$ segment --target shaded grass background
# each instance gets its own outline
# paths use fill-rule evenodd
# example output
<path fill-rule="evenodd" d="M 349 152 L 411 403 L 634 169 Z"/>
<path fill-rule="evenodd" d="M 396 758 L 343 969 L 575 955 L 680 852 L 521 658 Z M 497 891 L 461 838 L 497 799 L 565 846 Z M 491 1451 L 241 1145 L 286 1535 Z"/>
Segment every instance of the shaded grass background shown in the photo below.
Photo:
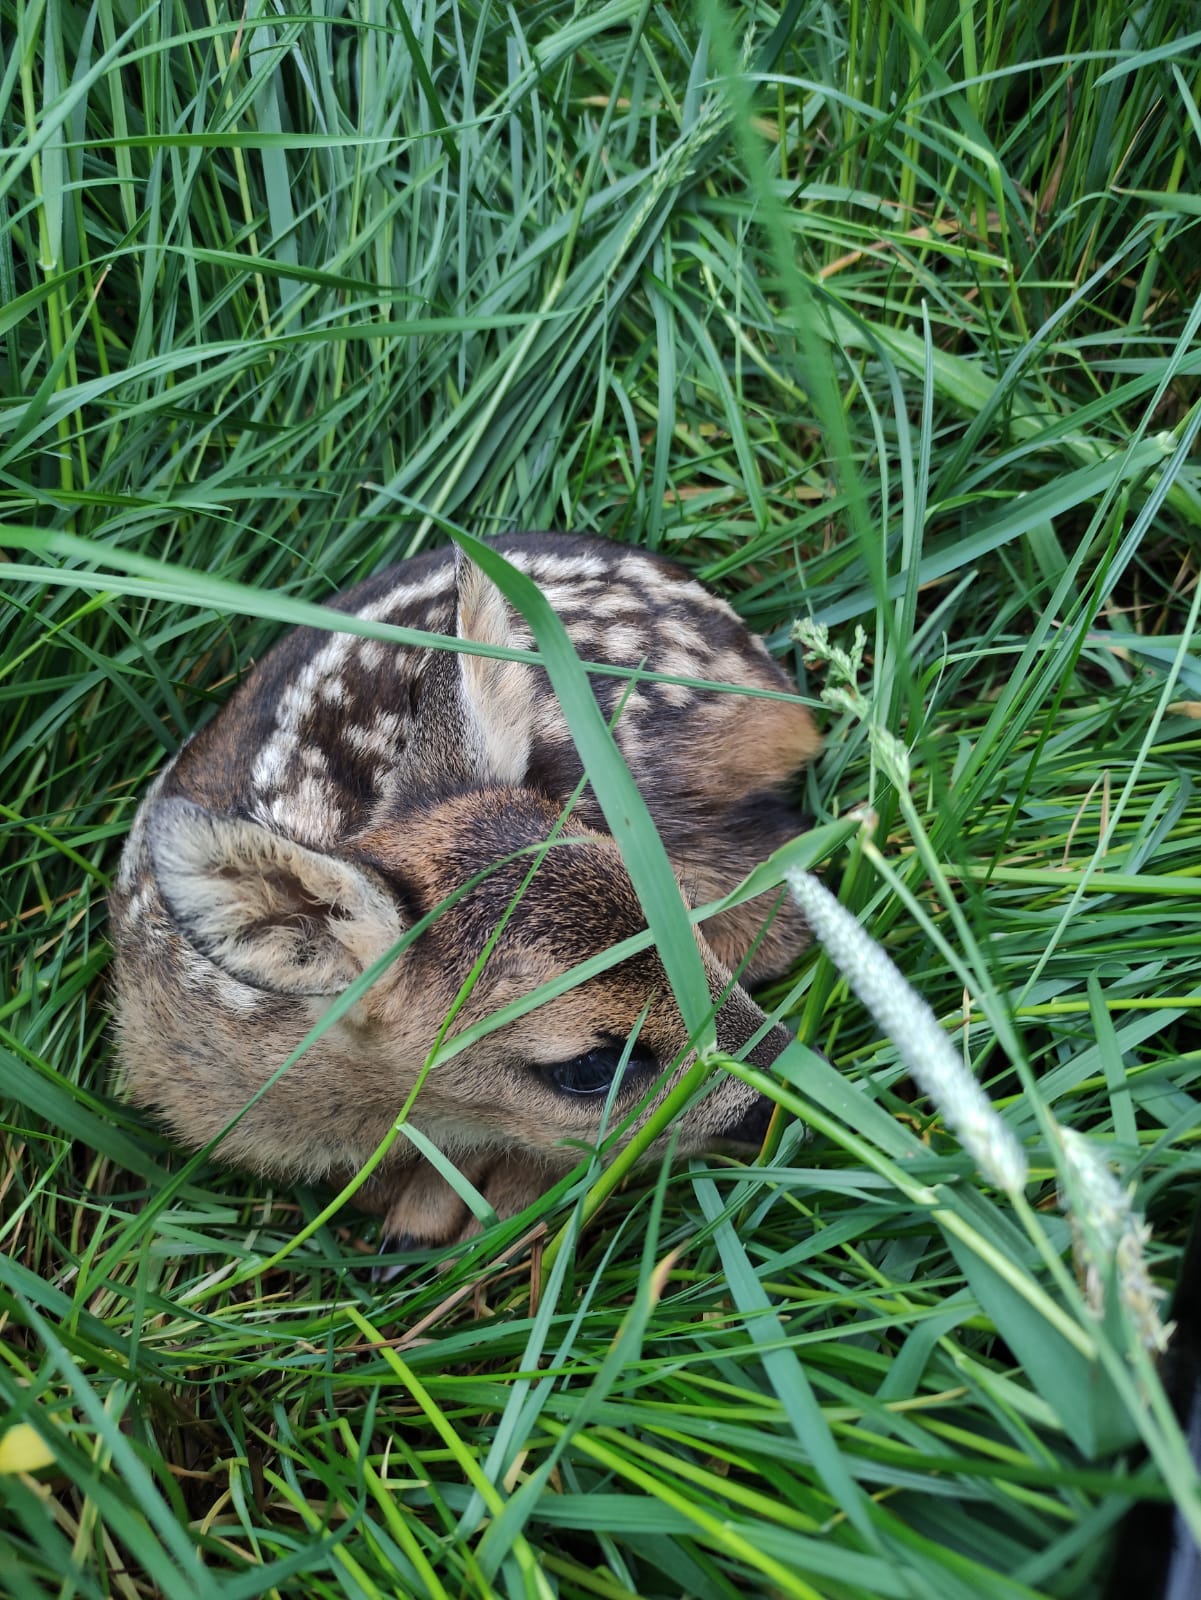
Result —
<path fill-rule="evenodd" d="M 610 1596 L 1092 1594 L 1103 1586 L 1110 1532 L 1133 1495 L 1171 1496 L 1197 1517 L 1196 1476 L 1169 1447 L 1145 1468 L 1129 1447 L 1164 1424 L 1095 1381 L 1094 1340 L 1124 1359 L 1118 1329 L 1095 1326 L 1005 1206 L 993 1204 L 819 955 L 766 997 L 837 1065 L 790 1068 L 791 1092 L 828 1111 L 835 1129 L 805 1145 L 794 1127 L 759 1169 L 701 1163 L 634 1183 L 581 1238 L 562 1195 L 546 1219 L 569 1234 L 549 1273 L 506 1258 L 503 1228 L 446 1273 L 419 1259 L 384 1289 L 369 1282 L 370 1235 L 347 1213 L 267 1268 L 327 1197 L 265 1186 L 206 1164 L 155 1212 L 178 1155 L 108 1094 L 103 887 L 146 779 L 278 631 L 261 598 L 315 599 L 460 527 L 568 527 L 664 549 L 716 585 L 801 672 L 788 627 L 811 614 L 845 644 L 864 625 L 869 719 L 834 709 L 806 802 L 819 822 L 872 806 L 875 843 L 837 849 L 823 871 L 927 996 L 1031 1148 L 1031 1201 L 1055 1260 L 1068 1250 L 1031 1098 L 1106 1144 L 1155 1226 L 1154 1271 L 1170 1282 L 1197 1187 L 1197 705 L 1198 45 L 1176 7 L 770 6 L 416 7 L 212 8 L 99 0 L 91 7 L 1 3 L 0 485 L 12 559 L 4 578 L 0 1093 L 5 1097 L 0 1402 L 51 1442 L 52 1469 L 0 1478 L 0 1557 L 13 1594 L 549 1594 Z M 878 765 L 871 722 L 911 752 L 905 797 Z M 175 587 L 129 574 L 142 556 L 180 568 Z M 970 1221 L 980 1248 L 952 1249 L 945 1214 Z M 236 616 L 203 575 L 248 585 Z"/>

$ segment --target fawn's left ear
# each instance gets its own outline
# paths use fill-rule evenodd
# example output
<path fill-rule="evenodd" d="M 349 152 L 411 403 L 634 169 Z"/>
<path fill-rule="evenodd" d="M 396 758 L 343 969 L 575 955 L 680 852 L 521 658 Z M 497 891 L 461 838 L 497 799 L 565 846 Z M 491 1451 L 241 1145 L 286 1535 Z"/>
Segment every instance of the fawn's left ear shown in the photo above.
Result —
<path fill-rule="evenodd" d="M 521 663 L 467 654 L 459 654 L 459 673 L 467 736 L 472 744 L 478 777 L 509 786 L 520 785 L 525 779 L 530 755 L 534 716 L 534 670 Z M 457 633 L 462 640 L 513 648 L 517 643 L 517 626 L 507 601 L 496 586 L 460 551 L 456 551 Z M 529 635 L 521 633 L 520 644 L 525 647 Z"/>
<path fill-rule="evenodd" d="M 158 802 L 149 817 L 148 838 L 159 890 L 179 932 L 196 948 L 234 978 L 272 993 L 291 995 L 326 995 L 340 992 L 400 939 L 403 927 L 400 909 L 386 884 L 375 874 L 347 860 L 313 850 L 278 835 L 246 818 L 221 816 L 191 802 L 178 798 Z"/>

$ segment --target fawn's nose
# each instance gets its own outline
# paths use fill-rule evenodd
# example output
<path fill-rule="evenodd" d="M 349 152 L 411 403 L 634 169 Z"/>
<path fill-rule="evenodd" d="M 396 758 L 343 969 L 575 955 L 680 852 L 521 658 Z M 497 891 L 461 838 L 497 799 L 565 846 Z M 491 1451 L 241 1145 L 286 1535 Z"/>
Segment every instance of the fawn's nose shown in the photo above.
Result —
<path fill-rule="evenodd" d="M 775 1109 L 775 1103 L 766 1096 L 759 1095 L 736 1123 L 722 1134 L 722 1142 L 745 1146 L 758 1149 L 763 1143 Z"/>
<path fill-rule="evenodd" d="M 765 1095 L 756 1095 L 743 1109 L 736 1122 L 722 1133 L 723 1141 L 758 1148 L 766 1135 L 776 1103 Z M 791 1041 L 791 1035 L 781 1025 L 773 1025 L 743 1058 L 746 1062 L 766 1071 Z"/>

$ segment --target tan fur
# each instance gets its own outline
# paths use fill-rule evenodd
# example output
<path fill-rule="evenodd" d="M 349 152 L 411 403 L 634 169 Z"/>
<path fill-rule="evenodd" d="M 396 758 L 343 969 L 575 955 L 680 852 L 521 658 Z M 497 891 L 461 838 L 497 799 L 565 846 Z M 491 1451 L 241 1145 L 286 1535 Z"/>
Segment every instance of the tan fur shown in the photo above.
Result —
<path fill-rule="evenodd" d="M 712 708 L 703 735 L 707 759 L 727 775 L 727 783 L 737 785 L 743 773 L 742 785 L 749 790 L 753 773 L 755 787 L 785 783 L 820 752 L 821 740 L 806 709 L 799 703 L 725 695 L 723 706 Z M 754 750 L 753 766 L 746 761 L 747 753 Z"/>
<path fill-rule="evenodd" d="M 657 953 L 648 948 L 457 1050 L 457 1036 L 646 927 L 634 887 L 589 795 L 566 820 L 562 812 L 579 764 L 541 670 L 454 653 L 396 649 L 301 631 L 280 644 L 156 784 L 136 819 L 111 901 L 116 999 L 126 1091 L 192 1146 L 218 1140 L 221 1158 L 278 1176 L 345 1179 L 387 1138 L 456 1002 L 450 1046 L 422 1083 L 411 1118 L 504 1216 L 520 1210 L 610 1130 L 638 1126 L 692 1062 L 689 1041 Z M 686 707 L 644 685 L 620 741 L 694 904 L 722 894 L 801 824 L 776 784 L 818 748 L 812 725 L 800 704 L 691 693 Z M 779 689 L 787 682 L 724 605 L 668 565 L 597 541 L 546 538 L 502 542 L 501 549 L 543 584 L 570 629 L 606 639 L 606 611 L 651 659 L 690 650 L 697 678 L 719 661 L 730 680 Z M 525 643 L 524 626 L 474 566 L 447 583 L 444 555 L 386 573 L 337 603 L 388 620 L 444 628 L 481 643 Z M 766 1065 L 786 1043 L 729 974 L 746 956 L 770 906 L 758 901 L 710 922 L 697 938 L 724 1051 L 737 1054 L 763 1029 L 751 1058 Z M 439 1243 L 475 1228 L 459 1201 L 401 1134 L 367 1193 L 393 1235 Z M 721 1077 L 675 1129 L 681 1154 L 727 1139 L 757 1140 L 768 1109 L 737 1077 Z M 429 915 L 433 919 L 366 992 L 264 1095 L 259 1092 L 339 994 Z M 752 971 L 782 971 L 803 945 L 804 929 L 788 906 L 762 936 Z M 632 1064 L 611 1098 L 604 1089 L 639 1020 Z M 622 687 L 595 679 L 604 706 Z M 534 853 L 555 835 L 529 884 Z"/>
<path fill-rule="evenodd" d="M 807 710 L 798 703 L 728 695 L 717 697 L 696 713 L 696 740 L 714 771 L 723 774 L 721 804 L 727 816 L 737 804 L 753 806 L 755 793 L 777 789 L 819 752 L 822 744 Z M 785 970 L 805 941 L 805 926 L 796 906 L 776 890 L 703 923 L 703 933 L 720 960 L 732 968 L 741 968 L 743 981 L 754 982 Z M 723 848 L 715 851 L 710 830 L 689 846 L 682 842 L 672 853 L 693 904 L 699 905 L 725 896 L 776 847 L 787 840 L 766 827 L 742 836 L 728 834 Z"/>

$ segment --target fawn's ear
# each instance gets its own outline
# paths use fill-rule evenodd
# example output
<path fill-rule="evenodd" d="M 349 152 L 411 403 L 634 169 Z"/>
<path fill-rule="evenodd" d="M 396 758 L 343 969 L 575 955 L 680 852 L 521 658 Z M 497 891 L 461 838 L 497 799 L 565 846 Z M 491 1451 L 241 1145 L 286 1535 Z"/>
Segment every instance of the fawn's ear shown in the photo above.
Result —
<path fill-rule="evenodd" d="M 400 938 L 403 928 L 399 907 L 381 879 L 350 862 L 323 854 L 279 836 L 249 820 L 218 815 L 188 801 L 174 798 L 155 805 L 149 823 L 148 840 L 161 895 L 180 932 L 200 951 L 236 979 L 271 992 L 294 995 L 339 993 Z"/>
<path fill-rule="evenodd" d="M 529 762 L 534 716 L 534 670 L 520 663 L 466 654 L 458 655 L 462 699 L 479 778 L 515 787 L 524 781 Z M 506 599 L 478 567 L 456 550 L 456 571 L 458 598 L 457 631 L 461 640 L 511 647 L 517 643 L 517 631 Z M 520 635 L 521 647 L 528 646 L 528 635 Z"/>

